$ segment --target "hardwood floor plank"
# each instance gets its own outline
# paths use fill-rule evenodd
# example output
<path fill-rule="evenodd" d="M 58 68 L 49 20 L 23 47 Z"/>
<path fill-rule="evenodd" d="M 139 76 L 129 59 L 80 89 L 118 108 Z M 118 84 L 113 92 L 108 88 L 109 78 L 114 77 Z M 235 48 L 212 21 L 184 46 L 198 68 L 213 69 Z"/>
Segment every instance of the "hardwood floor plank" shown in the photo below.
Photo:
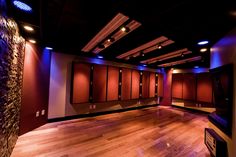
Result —
<path fill-rule="evenodd" d="M 94 117 L 78 119 L 47 124 L 37 129 L 19 137 L 11 157 L 84 157 L 210 157 L 209 153 L 204 144 L 204 128 L 208 126 L 207 116 L 203 114 L 192 113 L 180 109 L 169 107 L 158 106 L 146 109 L 116 113 Z"/>

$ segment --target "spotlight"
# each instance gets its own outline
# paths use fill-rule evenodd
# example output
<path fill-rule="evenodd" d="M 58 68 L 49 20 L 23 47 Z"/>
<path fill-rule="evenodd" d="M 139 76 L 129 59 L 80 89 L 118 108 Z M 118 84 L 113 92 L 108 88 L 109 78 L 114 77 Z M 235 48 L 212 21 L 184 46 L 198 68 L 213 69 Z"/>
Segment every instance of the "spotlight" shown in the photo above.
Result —
<path fill-rule="evenodd" d="M 45 49 L 50 50 L 54 49 L 51 47 L 45 47 Z"/>
<path fill-rule="evenodd" d="M 195 69 L 199 68 L 199 66 L 194 66 Z"/>
<path fill-rule="evenodd" d="M 198 45 L 205 45 L 209 43 L 209 41 L 206 40 L 198 42 Z"/>
<path fill-rule="evenodd" d="M 104 57 L 102 56 L 96 56 L 100 59 L 102 59 Z"/>
<path fill-rule="evenodd" d="M 157 45 L 157 48 L 160 49 L 163 47 L 161 45 Z"/>
<path fill-rule="evenodd" d="M 204 48 L 200 49 L 200 52 L 206 52 L 207 50 L 207 48 Z"/>
<path fill-rule="evenodd" d="M 21 10 L 28 12 L 32 12 L 32 8 L 27 4 L 18 0 L 14 0 L 13 3 L 15 6 Z"/>
<path fill-rule="evenodd" d="M 128 32 L 131 30 L 127 27 L 122 27 L 121 29 L 122 31 L 127 33 Z"/>
<path fill-rule="evenodd" d="M 35 30 L 30 26 L 25 25 L 24 28 L 25 30 L 31 32 Z"/>
<path fill-rule="evenodd" d="M 110 38 L 106 41 L 110 42 L 114 42 L 115 40 L 115 39 L 111 37 L 112 38 Z"/>
<path fill-rule="evenodd" d="M 146 55 L 142 52 L 141 51 L 141 56 L 144 57 Z"/>
<path fill-rule="evenodd" d="M 182 52 L 181 57 L 184 57 L 184 54 Z"/>
<path fill-rule="evenodd" d="M 145 64 L 142 66 L 146 67 L 148 65 Z"/>

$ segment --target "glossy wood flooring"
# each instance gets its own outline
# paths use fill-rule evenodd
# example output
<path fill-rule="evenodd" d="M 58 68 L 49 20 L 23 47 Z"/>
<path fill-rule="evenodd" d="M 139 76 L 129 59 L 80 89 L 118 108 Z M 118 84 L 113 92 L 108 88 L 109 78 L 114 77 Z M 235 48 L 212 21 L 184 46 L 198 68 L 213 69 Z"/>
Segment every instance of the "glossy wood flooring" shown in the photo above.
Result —
<path fill-rule="evenodd" d="M 206 115 L 191 113 L 179 109 L 168 107 L 161 107 L 159 106 L 146 109 L 131 111 L 100 116 L 47 124 L 37 129 L 19 137 L 15 148 L 11 157 L 208 157 L 210 156 L 204 144 L 204 128 L 207 127 L 208 120 Z"/>

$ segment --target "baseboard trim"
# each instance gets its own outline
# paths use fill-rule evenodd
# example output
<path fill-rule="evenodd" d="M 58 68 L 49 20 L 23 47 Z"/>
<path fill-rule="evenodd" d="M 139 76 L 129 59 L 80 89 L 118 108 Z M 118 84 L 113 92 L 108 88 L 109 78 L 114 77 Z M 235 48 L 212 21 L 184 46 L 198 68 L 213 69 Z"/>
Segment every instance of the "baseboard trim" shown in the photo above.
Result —
<path fill-rule="evenodd" d="M 142 109 L 146 108 L 159 106 L 159 104 L 154 104 L 152 105 L 138 106 L 136 107 L 121 109 L 109 111 L 98 112 L 94 113 L 84 114 L 69 116 L 56 118 L 48 119 L 48 123 L 63 121 L 75 119 L 82 118 L 93 117 L 103 115 L 109 114 L 116 113 L 124 112 L 133 110 Z"/>

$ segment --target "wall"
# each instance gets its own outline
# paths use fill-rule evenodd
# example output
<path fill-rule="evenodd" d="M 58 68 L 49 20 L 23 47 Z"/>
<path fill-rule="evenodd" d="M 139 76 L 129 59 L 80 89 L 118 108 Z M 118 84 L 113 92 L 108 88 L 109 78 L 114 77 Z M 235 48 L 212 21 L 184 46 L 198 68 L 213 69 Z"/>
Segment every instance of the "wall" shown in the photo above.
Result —
<path fill-rule="evenodd" d="M 103 64 L 112 66 L 116 66 L 128 68 L 132 68 L 140 70 L 151 70 L 144 67 L 140 67 L 119 63 L 115 63 L 98 59 L 93 59 L 77 57 L 72 55 L 68 55 L 59 53 L 52 53 L 51 61 L 50 84 L 49 97 L 48 118 L 50 119 L 63 117 L 96 112 L 101 112 L 110 110 L 114 110 L 121 109 L 146 105 L 157 104 L 157 99 L 155 98 L 139 100 L 117 101 L 106 102 L 96 103 L 70 104 L 71 83 L 71 79 L 72 73 L 71 75 L 72 63 L 74 61 L 84 61 L 86 60 L 91 63 L 98 64 Z M 158 72 L 160 71 L 155 71 L 152 69 L 153 72 Z"/>
<path fill-rule="evenodd" d="M 163 76 L 163 98 L 161 100 L 160 104 L 163 105 L 171 105 L 171 92 L 172 76 L 172 69 L 168 69 L 162 72 Z"/>
<path fill-rule="evenodd" d="M 235 157 L 236 155 L 236 148 L 235 150 L 236 142 L 236 84 L 235 80 L 236 76 L 236 28 L 230 32 L 224 37 L 220 40 L 212 47 L 211 52 L 211 57 L 210 55 L 211 60 L 210 67 L 211 69 L 214 68 L 227 64 L 232 63 L 234 64 L 234 91 L 233 110 L 233 127 L 232 134 L 233 132 L 232 139 L 231 139 L 226 135 L 218 129 L 212 124 L 210 122 L 209 127 L 213 128 L 218 134 L 219 134 L 227 141 L 228 147 L 229 157 Z"/>
<path fill-rule="evenodd" d="M 20 135 L 32 130 L 46 123 L 47 123 L 47 116 L 49 87 L 50 67 L 50 51 L 45 49 L 45 50 L 40 49 L 37 45 L 27 42 L 25 48 L 25 58 L 24 62 L 23 81 L 22 98 L 22 102 L 20 116 Z"/>
<path fill-rule="evenodd" d="M 0 157 L 9 157 L 14 147 L 18 137 L 19 129 L 19 114 L 21 102 L 22 75 L 23 71 L 24 49 L 24 39 L 19 36 L 17 25 L 12 19 L 6 19 L 0 16 Z"/>

